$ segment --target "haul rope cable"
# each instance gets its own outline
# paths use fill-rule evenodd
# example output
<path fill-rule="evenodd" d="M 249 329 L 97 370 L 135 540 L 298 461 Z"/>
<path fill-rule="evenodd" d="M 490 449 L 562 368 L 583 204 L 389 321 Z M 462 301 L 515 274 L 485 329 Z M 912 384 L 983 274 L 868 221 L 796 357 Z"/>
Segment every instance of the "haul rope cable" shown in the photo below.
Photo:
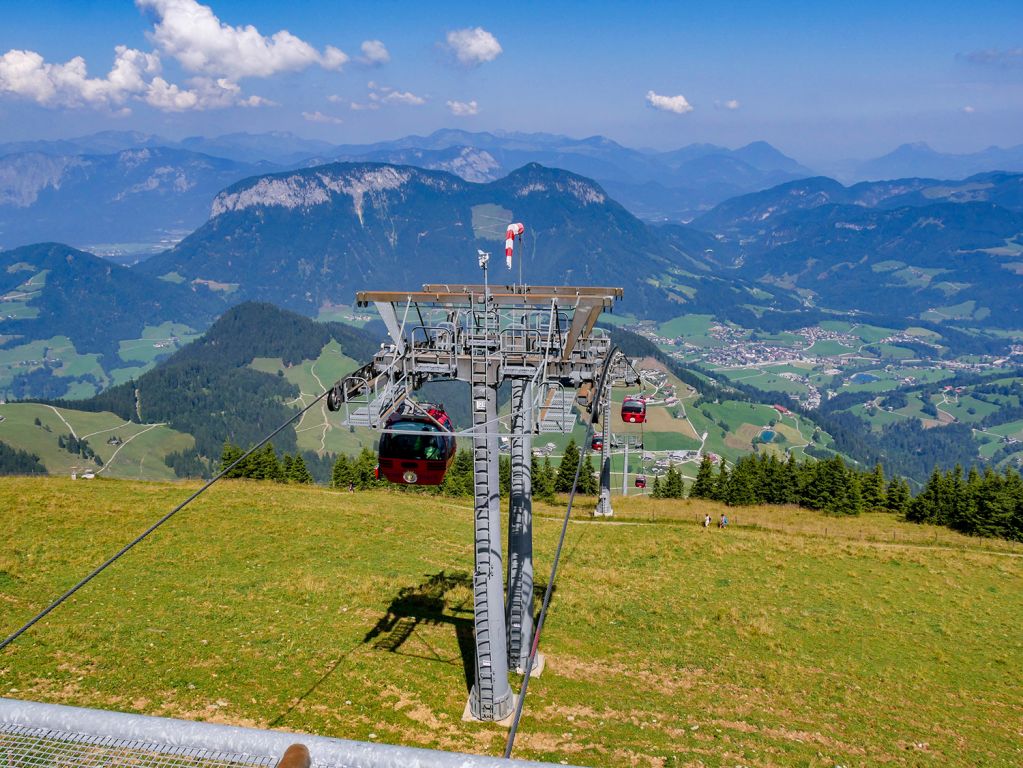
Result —
<path fill-rule="evenodd" d="M 130 550 L 147 537 L 223 477 L 236 466 L 255 452 L 309 410 L 326 395 L 329 390 L 325 390 L 308 405 L 296 412 L 293 416 L 226 467 L 180 504 L 161 518 L 142 533 L 55 600 L 20 628 L 0 643 L 0 651 L 2 651 L 30 628 L 46 616 Z"/>
<path fill-rule="evenodd" d="M 585 442 L 580 454 L 552 566 L 551 572 L 545 591 L 525 670 L 525 675 L 518 699 L 514 719 L 510 729 L 503 756 L 510 759 L 522 713 L 530 679 L 546 617 L 564 543 L 582 466 L 587 455 L 594 431 L 593 427 L 596 416 L 600 411 L 600 403 L 611 359 L 617 348 L 613 347 L 609 354 L 599 382 L 598 388 L 590 408 L 590 420 L 587 426 Z"/>

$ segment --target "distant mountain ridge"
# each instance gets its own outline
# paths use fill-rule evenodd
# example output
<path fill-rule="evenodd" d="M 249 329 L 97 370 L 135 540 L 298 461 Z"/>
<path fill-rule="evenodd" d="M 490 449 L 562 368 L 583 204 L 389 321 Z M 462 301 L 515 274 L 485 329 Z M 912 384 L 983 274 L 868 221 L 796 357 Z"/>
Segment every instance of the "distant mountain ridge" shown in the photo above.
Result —
<path fill-rule="evenodd" d="M 912 177 L 924 177 L 948 179 L 961 179 L 978 174 L 994 171 L 1023 172 L 1023 144 L 1005 148 L 992 146 L 978 152 L 959 154 L 938 152 L 925 143 L 919 142 L 901 145 L 886 155 L 862 162 L 855 166 L 854 178 L 870 180 Z"/>
<path fill-rule="evenodd" d="M 272 170 L 267 164 L 246 164 L 189 151 L 162 147 L 124 149 L 111 154 L 44 154 L 37 151 L 0 156 L 0 247 L 43 241 L 65 241 L 80 247 L 103 243 L 147 243 L 181 236 L 201 225 L 208 217 L 210 199 L 225 186 L 241 178 Z"/>
<path fill-rule="evenodd" d="M 861 182 L 847 187 L 829 177 L 816 177 L 789 182 L 770 189 L 733 198 L 719 205 L 693 222 L 695 226 L 711 231 L 724 231 L 746 234 L 770 228 L 776 218 L 798 210 L 806 210 L 827 205 L 852 205 L 868 208 L 922 207 L 943 202 L 963 203 L 972 202 L 990 202 L 1008 210 L 1023 211 L 1023 174 L 993 172 L 975 175 L 961 181 L 954 181 L 925 178 L 902 178 L 889 181 Z"/>

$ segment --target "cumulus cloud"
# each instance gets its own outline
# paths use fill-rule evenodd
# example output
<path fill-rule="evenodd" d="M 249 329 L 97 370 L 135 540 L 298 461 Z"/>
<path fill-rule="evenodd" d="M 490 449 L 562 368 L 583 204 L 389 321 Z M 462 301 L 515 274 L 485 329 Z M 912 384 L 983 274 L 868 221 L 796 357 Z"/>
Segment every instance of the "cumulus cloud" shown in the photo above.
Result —
<path fill-rule="evenodd" d="M 378 84 L 371 80 L 367 85 L 369 90 L 367 103 L 352 102 L 350 106 L 354 110 L 374 110 L 385 104 L 400 104 L 414 106 L 419 106 L 426 103 L 426 99 L 409 91 L 400 91 L 392 87 Z"/>
<path fill-rule="evenodd" d="M 1023 47 L 1010 49 L 987 49 L 970 52 L 961 57 L 974 64 L 1007 68 L 1012 67 L 1023 66 Z"/>
<path fill-rule="evenodd" d="M 316 123 L 327 124 L 341 124 L 345 121 L 338 117 L 327 115 L 319 111 L 309 112 L 305 111 L 301 113 L 303 118 L 307 121 Z"/>
<path fill-rule="evenodd" d="M 693 111 L 693 108 L 683 95 L 668 96 L 658 94 L 651 90 L 646 93 L 646 101 L 652 108 L 677 114 L 684 114 Z"/>
<path fill-rule="evenodd" d="M 159 110 L 177 112 L 191 110 L 200 110 L 221 108 L 233 106 L 251 107 L 270 106 L 275 103 L 256 95 L 243 97 L 239 86 L 226 78 L 211 78 L 197 77 L 190 80 L 188 89 L 166 81 L 161 77 L 156 77 L 148 86 L 145 96 L 145 102 Z"/>
<path fill-rule="evenodd" d="M 736 99 L 731 99 L 723 101 L 714 101 L 715 107 L 720 109 L 735 110 L 739 109 L 741 106 L 740 102 Z"/>
<path fill-rule="evenodd" d="M 975 108 L 971 105 L 967 105 L 962 108 L 962 112 L 966 114 L 972 114 L 976 112 Z"/>
<path fill-rule="evenodd" d="M 359 57 L 359 62 L 367 66 L 379 66 L 388 63 L 391 59 L 389 52 L 383 42 L 379 40 L 366 40 L 361 45 L 362 56 Z"/>
<path fill-rule="evenodd" d="M 112 68 L 105 78 L 88 78 L 86 62 L 82 57 L 75 57 L 63 64 L 47 63 L 38 52 L 22 50 L 10 50 L 0 57 L 0 94 L 8 94 L 29 99 L 44 106 L 59 107 L 118 107 L 132 97 L 144 93 L 152 76 L 160 71 L 160 56 L 119 45 L 115 50 L 115 60 Z"/>
<path fill-rule="evenodd" d="M 479 108 L 476 100 L 472 100 L 468 102 L 464 102 L 455 100 L 448 100 L 446 105 L 451 113 L 455 116 L 472 116 L 478 114 Z"/>
<path fill-rule="evenodd" d="M 467 66 L 477 66 L 483 63 L 492 61 L 504 51 L 493 34 L 480 27 L 451 30 L 446 34 L 446 46 L 461 64 Z"/>
<path fill-rule="evenodd" d="M 338 69 L 348 61 L 348 56 L 336 47 L 328 46 L 321 52 L 284 29 L 266 37 L 254 25 L 234 26 L 223 24 L 210 7 L 193 0 L 136 0 L 137 6 L 152 13 L 157 21 L 150 38 L 163 53 L 174 58 L 189 71 L 214 76 L 226 77 L 233 81 L 246 77 L 266 77 L 281 72 L 301 70 L 317 64 L 326 69 Z"/>

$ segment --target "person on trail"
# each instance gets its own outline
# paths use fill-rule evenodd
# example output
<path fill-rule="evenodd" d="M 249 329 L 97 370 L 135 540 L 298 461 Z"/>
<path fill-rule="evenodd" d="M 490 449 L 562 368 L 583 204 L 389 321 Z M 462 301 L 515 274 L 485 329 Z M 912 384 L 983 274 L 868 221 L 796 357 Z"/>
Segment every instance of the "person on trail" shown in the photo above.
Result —
<path fill-rule="evenodd" d="M 354 492 L 355 490 L 355 485 L 354 481 L 350 481 L 348 485 L 348 491 L 350 492 Z"/>
<path fill-rule="evenodd" d="M 722 512 L 718 525 L 719 528 L 726 528 L 728 525 L 728 519 L 726 515 Z"/>
<path fill-rule="evenodd" d="M 703 521 L 703 526 L 705 529 L 709 528 L 709 527 L 711 523 L 711 516 L 707 513 Z"/>

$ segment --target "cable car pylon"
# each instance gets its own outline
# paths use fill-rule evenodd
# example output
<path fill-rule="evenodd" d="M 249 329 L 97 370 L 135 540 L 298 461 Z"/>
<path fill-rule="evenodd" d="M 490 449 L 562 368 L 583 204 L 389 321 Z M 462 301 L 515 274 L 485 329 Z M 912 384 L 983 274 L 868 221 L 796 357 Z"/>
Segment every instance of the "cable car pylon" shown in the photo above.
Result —
<path fill-rule="evenodd" d="M 526 673 L 534 627 L 531 453 L 533 433 L 544 431 L 571 432 L 577 421 L 567 389 L 576 389 L 575 403 L 589 408 L 601 389 L 597 384 L 614 354 L 609 335 L 594 326 L 601 313 L 623 297 L 621 287 L 491 285 L 488 278 L 489 253 L 479 251 L 484 284 L 427 284 L 419 291 L 363 291 L 356 294 L 357 307 L 375 306 L 391 337 L 369 363 L 332 386 L 326 403 L 331 411 L 343 412 L 346 425 L 371 427 L 388 434 L 410 429 L 400 421 L 414 392 L 429 381 L 462 381 L 470 385 L 472 416 L 471 438 L 474 476 L 474 562 L 473 581 L 476 658 L 475 679 L 466 708 L 468 719 L 509 723 L 516 702 L 509 683 L 509 669 Z M 500 496 L 498 388 L 507 381 L 512 385 L 511 418 L 512 483 L 509 515 L 507 573 L 503 562 Z M 425 423 L 421 443 L 445 446 L 459 434 L 442 435 Z M 397 475 L 403 484 L 418 484 L 420 471 L 411 466 Z M 542 671 L 542 655 L 535 654 L 531 676 Z M 439 483 L 443 476 L 425 474 L 423 479 Z M 414 453 L 409 463 L 426 458 Z M 607 442 L 602 456 L 609 459 Z"/>

